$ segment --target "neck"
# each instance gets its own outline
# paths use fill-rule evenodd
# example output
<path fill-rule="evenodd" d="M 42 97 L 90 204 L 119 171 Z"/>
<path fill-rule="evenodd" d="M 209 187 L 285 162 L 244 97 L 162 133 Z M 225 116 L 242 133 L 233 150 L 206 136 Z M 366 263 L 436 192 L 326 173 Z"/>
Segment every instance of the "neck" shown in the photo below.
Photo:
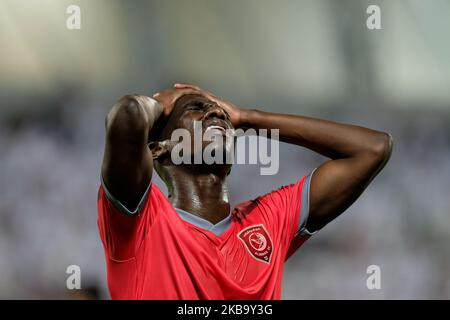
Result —
<path fill-rule="evenodd" d="M 171 183 L 169 190 L 170 194 L 169 199 L 173 206 L 182 209 L 209 221 L 214 224 L 220 221 L 229 215 L 230 211 L 230 207 L 227 187 L 226 182 L 226 175 L 211 173 L 202 173 L 188 168 L 178 167 L 172 167 L 168 175 L 168 179 Z"/>

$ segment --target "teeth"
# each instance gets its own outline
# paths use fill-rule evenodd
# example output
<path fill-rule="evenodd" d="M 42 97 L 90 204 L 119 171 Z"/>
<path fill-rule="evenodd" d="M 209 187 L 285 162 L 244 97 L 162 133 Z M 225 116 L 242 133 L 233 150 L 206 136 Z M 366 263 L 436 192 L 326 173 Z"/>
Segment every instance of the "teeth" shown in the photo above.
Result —
<path fill-rule="evenodd" d="M 228 129 L 226 129 L 222 127 L 214 125 L 213 125 L 206 128 L 205 132 L 209 130 L 216 129 L 223 131 L 227 137 L 233 137 L 235 134 L 235 130 L 230 128 Z"/>
<path fill-rule="evenodd" d="M 210 129 L 215 129 L 226 130 L 224 128 L 216 125 L 211 125 L 213 126 L 209 126 L 207 129 L 207 130 Z"/>

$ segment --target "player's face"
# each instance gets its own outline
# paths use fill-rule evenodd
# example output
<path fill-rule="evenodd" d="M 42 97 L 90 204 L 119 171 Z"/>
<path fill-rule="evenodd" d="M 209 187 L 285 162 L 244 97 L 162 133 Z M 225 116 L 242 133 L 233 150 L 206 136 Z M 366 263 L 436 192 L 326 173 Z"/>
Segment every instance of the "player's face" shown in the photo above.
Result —
<path fill-rule="evenodd" d="M 202 121 L 205 130 L 210 126 L 214 125 L 226 129 L 233 129 L 228 113 L 216 103 L 203 96 L 191 94 L 192 95 L 185 95 L 178 99 L 175 105 L 172 117 L 174 128 L 180 128 L 191 129 L 193 121 Z"/>
<path fill-rule="evenodd" d="M 224 150 L 224 155 L 231 150 L 233 142 L 232 131 L 234 128 L 226 111 L 216 103 L 200 95 L 186 95 L 178 99 L 175 105 L 172 113 L 167 124 L 165 130 L 170 133 L 177 129 L 183 129 L 189 132 L 191 139 L 191 149 L 193 154 L 197 152 L 203 152 L 206 147 L 213 143 L 219 144 Z M 201 143 L 194 143 L 194 139 L 198 139 L 199 135 L 202 138 Z M 215 138 L 213 142 L 204 139 L 206 136 Z"/>

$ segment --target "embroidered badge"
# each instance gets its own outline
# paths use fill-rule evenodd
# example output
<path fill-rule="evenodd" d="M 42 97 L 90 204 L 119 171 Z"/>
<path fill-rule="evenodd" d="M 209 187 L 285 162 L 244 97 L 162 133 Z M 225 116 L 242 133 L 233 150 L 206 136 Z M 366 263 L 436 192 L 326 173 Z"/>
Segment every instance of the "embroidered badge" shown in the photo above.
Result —
<path fill-rule="evenodd" d="M 244 244 L 249 252 L 255 259 L 266 263 L 270 263 L 273 247 L 272 241 L 264 225 L 260 224 L 258 225 L 253 225 L 246 228 L 239 232 L 238 237 Z"/>

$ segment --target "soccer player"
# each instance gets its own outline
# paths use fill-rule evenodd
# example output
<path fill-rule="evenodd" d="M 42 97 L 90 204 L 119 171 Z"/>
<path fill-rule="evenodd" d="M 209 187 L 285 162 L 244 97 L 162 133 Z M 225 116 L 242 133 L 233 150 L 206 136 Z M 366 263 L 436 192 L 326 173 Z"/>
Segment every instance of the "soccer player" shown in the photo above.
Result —
<path fill-rule="evenodd" d="M 341 214 L 356 200 L 389 159 L 392 147 L 392 140 L 389 134 L 357 126 L 294 115 L 271 113 L 238 107 L 190 84 L 177 84 L 173 87 L 156 94 L 151 98 L 139 95 L 129 95 L 122 98 L 113 106 L 106 119 L 106 143 L 101 173 L 102 182 L 98 194 L 98 225 L 106 256 L 108 286 L 112 299 L 280 299 L 284 263 L 311 235 Z M 204 133 L 212 127 L 219 135 L 232 128 L 279 129 L 279 140 L 307 148 L 330 158 L 311 173 L 298 179 L 294 183 L 230 208 L 226 178 L 231 168 L 231 164 L 173 164 L 170 154 L 174 145 L 169 142 L 173 129 L 182 128 L 192 132 L 194 121 L 202 121 Z M 165 196 L 152 181 L 154 167 L 168 187 L 169 197 Z"/>

